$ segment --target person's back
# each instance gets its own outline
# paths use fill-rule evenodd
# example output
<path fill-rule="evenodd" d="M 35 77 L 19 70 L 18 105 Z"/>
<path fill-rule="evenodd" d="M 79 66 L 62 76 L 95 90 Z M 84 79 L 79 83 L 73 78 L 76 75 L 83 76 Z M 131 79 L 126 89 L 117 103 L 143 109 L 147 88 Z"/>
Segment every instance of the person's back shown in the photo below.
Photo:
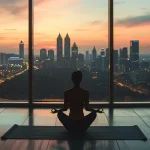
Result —
<path fill-rule="evenodd" d="M 93 121 L 95 120 L 96 116 L 96 112 L 100 112 L 98 108 L 98 110 L 94 110 L 94 109 L 89 107 L 89 92 L 79 87 L 82 80 L 82 72 L 80 71 L 76 71 L 72 73 L 72 81 L 74 85 L 73 88 L 64 92 L 64 108 L 61 109 L 57 111 L 56 109 L 52 109 L 53 114 L 54 113 L 58 112 L 58 117 L 61 122 L 68 131 L 74 132 L 86 131 Z M 92 112 L 84 117 L 83 109 L 85 106 L 85 110 L 90 111 Z M 68 116 L 62 112 L 65 111 L 69 108 L 70 108 L 70 112 L 69 116 Z"/>
<path fill-rule="evenodd" d="M 73 88 L 71 89 L 66 91 L 65 94 L 69 105 L 70 111 L 69 115 L 71 119 L 75 120 L 79 120 L 84 118 L 83 108 L 85 104 L 86 100 L 87 102 L 89 97 L 89 92 L 81 88 Z"/>

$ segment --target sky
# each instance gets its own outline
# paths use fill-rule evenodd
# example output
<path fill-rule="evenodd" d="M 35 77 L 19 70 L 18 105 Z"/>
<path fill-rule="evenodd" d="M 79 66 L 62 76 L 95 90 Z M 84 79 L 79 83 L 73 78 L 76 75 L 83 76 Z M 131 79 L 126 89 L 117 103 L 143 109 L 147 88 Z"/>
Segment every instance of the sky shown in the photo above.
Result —
<path fill-rule="evenodd" d="M 64 39 L 67 33 L 68 33 L 71 39 L 71 46 L 75 41 L 79 48 L 79 52 L 83 53 L 87 50 L 91 51 L 93 49 L 94 45 L 99 52 L 101 48 L 108 48 L 108 0 L 34 0 L 34 50 L 35 54 L 39 54 L 40 48 L 54 49 L 56 53 L 56 39 L 59 33 L 60 33 Z M 130 40 L 140 40 L 140 53 L 145 54 L 150 54 L 150 0 L 114 0 L 114 49 L 118 49 L 124 46 L 129 47 Z M 0 52 L 11 53 L 18 53 L 19 43 L 22 39 L 25 45 L 25 53 L 28 54 L 28 0 L 1 0 L 0 3 Z"/>

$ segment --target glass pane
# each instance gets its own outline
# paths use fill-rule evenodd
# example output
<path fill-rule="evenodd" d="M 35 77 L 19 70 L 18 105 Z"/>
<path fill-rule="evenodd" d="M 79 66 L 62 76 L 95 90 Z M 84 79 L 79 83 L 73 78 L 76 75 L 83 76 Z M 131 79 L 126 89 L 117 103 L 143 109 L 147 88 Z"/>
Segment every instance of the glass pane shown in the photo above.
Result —
<path fill-rule="evenodd" d="M 71 80 L 71 75 L 73 71 L 81 70 L 83 74 L 83 80 L 81 86 L 81 88 L 87 89 L 90 93 L 90 100 L 100 102 L 109 102 L 109 83 L 108 44 L 108 2 L 105 0 L 95 0 L 94 3 L 90 0 L 64 0 L 66 1 L 58 0 L 54 1 L 35 1 L 34 4 L 34 82 L 33 93 L 34 97 L 34 101 L 51 101 L 55 102 L 58 101 L 62 101 L 64 96 L 64 91 L 73 87 L 73 84 Z"/>
<path fill-rule="evenodd" d="M 114 82 L 115 86 L 115 102 L 150 102 L 150 51 L 149 53 L 150 46 L 149 42 L 150 36 L 149 37 L 150 30 L 149 26 L 150 24 L 149 9 L 150 1 L 146 0 L 141 1 L 141 0 L 132 0 L 121 1 L 121 0 L 114 3 L 114 16 L 115 20 L 114 33 L 115 40 L 114 44 L 115 48 L 114 54 L 115 62 Z"/>
<path fill-rule="evenodd" d="M 17 102 L 27 102 L 28 96 L 28 72 L 27 74 L 28 66 L 28 14 L 28 1 L 26 0 L 22 1 L 18 0 L 13 1 L 5 0 L 1 0 L 0 3 L 0 102 L 4 102 L 8 103 L 13 102 L 19 103 Z"/>

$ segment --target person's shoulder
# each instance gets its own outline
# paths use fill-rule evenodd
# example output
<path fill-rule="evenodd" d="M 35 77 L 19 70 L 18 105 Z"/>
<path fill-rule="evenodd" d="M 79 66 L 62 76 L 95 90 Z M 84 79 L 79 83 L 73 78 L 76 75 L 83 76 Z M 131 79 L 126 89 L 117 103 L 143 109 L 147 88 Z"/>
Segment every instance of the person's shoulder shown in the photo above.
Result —
<path fill-rule="evenodd" d="M 65 91 L 64 94 L 66 94 L 70 93 L 71 89 L 69 89 Z"/>
<path fill-rule="evenodd" d="M 89 94 L 89 91 L 85 89 L 80 88 L 82 89 L 80 90 L 87 94 Z"/>

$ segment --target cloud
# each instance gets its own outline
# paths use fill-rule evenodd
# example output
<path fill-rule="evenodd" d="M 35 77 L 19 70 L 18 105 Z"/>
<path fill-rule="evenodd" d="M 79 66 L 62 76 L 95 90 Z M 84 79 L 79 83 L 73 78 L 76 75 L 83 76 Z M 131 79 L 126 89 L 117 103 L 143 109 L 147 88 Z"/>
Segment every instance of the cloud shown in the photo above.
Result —
<path fill-rule="evenodd" d="M 120 2 L 122 1 L 118 2 L 120 1 L 116 2 L 114 2 L 115 5 L 127 3 L 124 1 Z"/>
<path fill-rule="evenodd" d="M 1 40 L 5 39 L 5 37 L 0 37 L 0 41 Z"/>
<path fill-rule="evenodd" d="M 141 25 L 145 25 L 150 24 L 150 15 L 149 14 L 145 14 L 145 15 L 130 17 L 125 18 L 117 20 L 116 20 L 115 24 L 119 26 L 133 27 L 136 26 Z"/>
<path fill-rule="evenodd" d="M 75 31 L 81 32 L 88 31 L 91 29 L 87 29 L 77 28 L 79 29 L 75 29 Z"/>
<path fill-rule="evenodd" d="M 97 20 L 90 22 L 90 25 L 95 26 L 95 25 L 99 25 L 103 22 L 100 20 Z"/>
<path fill-rule="evenodd" d="M 0 5 L 1 3 L 0 8 L 5 10 L 13 15 L 19 15 L 23 12 L 26 11 L 27 13 L 28 9 L 28 0 L 1 0 Z M 52 1 L 54 0 L 35 0 L 33 4 L 34 6 L 41 5 L 41 4 L 47 2 Z"/>
<path fill-rule="evenodd" d="M 17 31 L 17 29 L 5 29 L 3 30 L 10 31 Z"/>

